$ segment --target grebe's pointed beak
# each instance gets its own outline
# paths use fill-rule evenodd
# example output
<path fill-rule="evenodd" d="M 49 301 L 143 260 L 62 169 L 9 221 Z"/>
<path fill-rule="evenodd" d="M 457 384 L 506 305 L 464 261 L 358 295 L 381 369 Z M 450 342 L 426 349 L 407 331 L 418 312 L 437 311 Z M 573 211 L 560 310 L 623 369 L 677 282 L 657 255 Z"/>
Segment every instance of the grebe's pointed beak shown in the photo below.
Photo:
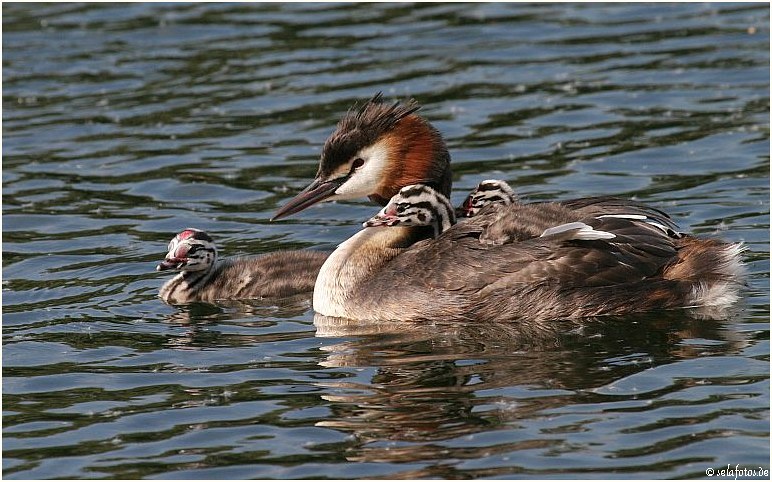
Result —
<path fill-rule="evenodd" d="M 317 178 L 302 191 L 276 212 L 271 221 L 279 219 L 301 211 L 310 206 L 326 199 L 333 195 L 338 188 L 347 181 L 349 176 L 345 176 L 335 179 L 323 181 Z"/>

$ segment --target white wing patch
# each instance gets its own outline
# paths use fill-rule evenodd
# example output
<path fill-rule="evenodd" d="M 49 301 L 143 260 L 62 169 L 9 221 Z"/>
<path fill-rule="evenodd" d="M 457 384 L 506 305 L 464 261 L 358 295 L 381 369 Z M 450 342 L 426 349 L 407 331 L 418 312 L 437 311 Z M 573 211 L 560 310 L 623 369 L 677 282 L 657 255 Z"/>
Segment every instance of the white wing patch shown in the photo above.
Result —
<path fill-rule="evenodd" d="M 593 229 L 593 227 L 581 222 L 572 222 L 546 229 L 542 234 L 541 237 L 563 233 L 574 230 L 577 230 L 571 235 L 570 239 L 581 240 L 588 240 L 611 239 L 617 237 L 612 233 Z"/>
<path fill-rule="evenodd" d="M 648 219 L 646 215 L 628 214 L 609 214 L 597 216 L 597 219 L 610 218 L 630 219 L 637 220 L 644 220 Z"/>
<path fill-rule="evenodd" d="M 651 219 L 644 215 L 634 214 L 609 214 L 607 215 L 603 215 L 597 216 L 597 219 L 610 218 L 614 218 L 636 220 L 640 220 L 663 231 L 663 232 L 669 236 L 673 236 L 679 238 L 684 234 L 676 231 L 658 222 Z"/>

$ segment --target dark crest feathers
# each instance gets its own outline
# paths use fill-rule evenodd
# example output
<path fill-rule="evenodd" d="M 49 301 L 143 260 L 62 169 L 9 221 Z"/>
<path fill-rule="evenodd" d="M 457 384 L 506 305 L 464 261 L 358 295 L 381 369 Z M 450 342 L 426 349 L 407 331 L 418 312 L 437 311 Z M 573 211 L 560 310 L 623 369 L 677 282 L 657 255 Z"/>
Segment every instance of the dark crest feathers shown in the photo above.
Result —
<path fill-rule="evenodd" d="M 419 110 L 420 106 L 412 99 L 404 105 L 398 101 L 390 105 L 385 103 L 381 92 L 379 92 L 359 108 L 354 107 L 348 111 L 338 123 L 336 129 L 326 142 L 323 148 L 318 175 L 326 176 L 330 174 L 335 168 L 348 161 L 361 149 L 376 142 L 383 134 L 393 129 L 399 121 Z"/>

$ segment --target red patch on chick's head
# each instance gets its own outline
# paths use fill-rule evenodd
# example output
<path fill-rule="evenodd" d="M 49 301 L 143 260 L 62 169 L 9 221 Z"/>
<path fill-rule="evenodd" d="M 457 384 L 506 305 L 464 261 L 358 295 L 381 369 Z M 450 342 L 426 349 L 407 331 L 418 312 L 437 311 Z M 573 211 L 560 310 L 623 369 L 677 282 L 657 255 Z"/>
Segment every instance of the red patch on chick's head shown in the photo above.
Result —
<path fill-rule="evenodd" d="M 194 237 L 197 231 L 192 229 L 185 229 L 176 236 L 180 240 L 188 239 L 189 238 Z"/>

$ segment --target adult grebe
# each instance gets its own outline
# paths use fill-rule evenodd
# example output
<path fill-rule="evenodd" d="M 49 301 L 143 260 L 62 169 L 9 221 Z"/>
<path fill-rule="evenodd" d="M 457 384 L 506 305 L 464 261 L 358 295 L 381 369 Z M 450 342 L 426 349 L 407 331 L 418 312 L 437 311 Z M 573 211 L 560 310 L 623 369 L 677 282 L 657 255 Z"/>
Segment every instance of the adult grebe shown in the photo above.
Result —
<path fill-rule="evenodd" d="M 698 279 L 682 279 L 685 268 L 678 255 L 685 237 L 673 237 L 670 229 L 657 220 L 644 217 L 593 216 L 549 228 L 536 237 L 500 245 L 480 244 L 479 237 L 485 228 L 479 216 L 455 226 L 454 210 L 446 198 L 428 186 L 414 185 L 403 188 L 379 213 L 364 224 L 364 229 L 340 245 L 322 266 L 314 291 L 314 310 L 325 316 L 370 320 L 416 321 L 432 320 L 508 321 L 513 320 L 538 321 L 633 313 L 654 310 L 730 304 L 736 300 L 736 274 L 729 276 L 709 265 L 689 268 Z M 716 251 L 725 257 L 717 261 L 724 270 L 736 270 L 736 247 Z"/>
<path fill-rule="evenodd" d="M 561 307 L 592 303 L 583 293 L 585 289 L 599 289 L 607 294 L 609 303 L 596 303 L 576 316 L 634 313 L 651 309 L 700 305 L 725 306 L 737 301 L 744 271 L 741 259 L 742 246 L 683 235 L 665 213 L 640 203 L 609 197 L 594 197 L 551 203 L 522 204 L 518 202 L 482 211 L 468 221 L 451 227 L 433 242 L 422 242 L 411 249 L 409 243 L 415 242 L 414 228 L 394 227 L 397 231 L 380 235 L 359 233 L 335 250 L 339 261 L 344 244 L 351 255 L 357 246 L 363 246 L 343 272 L 380 266 L 369 273 L 378 289 L 359 299 L 365 308 L 388 317 L 395 312 L 379 309 L 382 303 L 407 297 L 430 318 L 434 309 L 426 305 L 427 289 L 436 294 L 437 315 L 495 319 L 526 313 L 539 318 L 575 316 Z M 359 109 L 347 112 L 325 144 L 315 181 L 278 211 L 274 219 L 292 214 L 320 201 L 367 197 L 383 205 L 407 185 L 424 184 L 447 197 L 451 189 L 450 157 L 440 133 L 416 113 L 417 105 L 385 104 L 379 93 Z M 626 240 L 610 243 L 606 240 L 564 239 L 567 246 L 544 243 L 543 233 L 573 222 L 582 223 Z M 358 275 L 334 281 L 320 273 L 314 293 L 314 309 L 327 316 L 347 316 L 326 308 L 333 305 L 331 286 L 338 284 L 337 293 L 345 297 L 362 289 L 351 282 Z M 512 246 L 522 242 L 539 244 L 513 260 Z M 363 262 L 365 256 L 391 257 L 387 269 L 377 263 Z M 513 271 L 519 272 L 517 290 L 511 285 Z M 465 295 L 461 306 L 453 296 L 462 291 Z M 514 223 L 515 229 L 509 229 L 505 223 Z"/>

